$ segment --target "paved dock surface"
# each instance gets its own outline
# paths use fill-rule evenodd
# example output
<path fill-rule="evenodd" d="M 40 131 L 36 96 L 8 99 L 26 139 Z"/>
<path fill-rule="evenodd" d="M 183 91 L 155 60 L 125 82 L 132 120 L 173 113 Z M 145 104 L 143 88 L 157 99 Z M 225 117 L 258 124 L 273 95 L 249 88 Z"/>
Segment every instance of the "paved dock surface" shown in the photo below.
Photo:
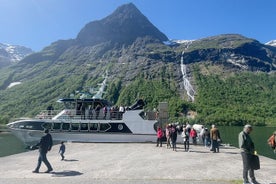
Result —
<path fill-rule="evenodd" d="M 59 149 L 59 145 L 54 146 L 48 154 L 48 158 L 54 169 L 53 173 L 42 173 L 47 169 L 43 163 L 39 174 L 32 173 L 37 164 L 38 150 L 36 150 L 0 158 L 0 184 L 72 184 L 83 183 L 104 184 L 186 184 L 235 184 L 242 183 L 242 165 L 241 156 L 238 149 L 231 147 L 221 147 L 220 153 L 211 153 L 209 149 L 202 146 L 191 146 L 190 152 L 184 152 L 180 143 L 176 152 L 164 147 L 157 147 L 152 143 L 66 143 L 65 161 L 60 161 L 61 157 L 58 153 Z M 276 160 L 260 156 L 261 169 L 256 171 L 255 174 L 258 181 L 263 184 L 276 184 L 276 176 L 275 172 L 276 164 Z"/>

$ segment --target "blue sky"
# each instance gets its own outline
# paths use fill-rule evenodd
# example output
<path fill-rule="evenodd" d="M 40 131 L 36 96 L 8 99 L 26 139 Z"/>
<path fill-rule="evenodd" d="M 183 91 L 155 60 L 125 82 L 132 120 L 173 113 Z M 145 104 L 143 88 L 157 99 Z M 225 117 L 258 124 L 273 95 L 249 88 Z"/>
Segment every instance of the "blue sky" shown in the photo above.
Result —
<path fill-rule="evenodd" d="M 171 39 L 197 39 L 220 34 L 233 33 L 238 33 L 250 38 L 253 38 L 263 43 L 276 39 L 276 15 L 275 11 L 276 5 L 276 0 L 131 0 L 32 0 L 0 0 L 0 43 L 7 43 L 26 46 L 36 51 L 39 51 L 57 40 L 75 38 L 80 30 L 89 22 L 102 19 L 113 12 L 119 6 L 131 2 L 135 4 L 140 11 L 161 31 Z"/>

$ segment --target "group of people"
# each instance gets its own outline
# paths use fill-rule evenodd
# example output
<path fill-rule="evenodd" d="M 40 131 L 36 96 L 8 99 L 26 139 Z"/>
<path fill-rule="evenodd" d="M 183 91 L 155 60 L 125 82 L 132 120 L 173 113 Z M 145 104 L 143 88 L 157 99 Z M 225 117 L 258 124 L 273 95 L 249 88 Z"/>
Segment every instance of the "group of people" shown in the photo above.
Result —
<path fill-rule="evenodd" d="M 220 133 L 217 127 L 213 124 L 209 132 L 208 128 L 202 126 L 200 132 L 196 132 L 195 128 L 188 124 L 183 126 L 181 133 L 179 126 L 168 124 L 166 127 L 165 134 L 167 142 L 167 148 L 173 147 L 173 150 L 176 151 L 176 145 L 177 133 L 178 131 L 183 139 L 184 147 L 184 151 L 189 151 L 190 139 L 192 139 L 193 145 L 197 145 L 197 137 L 200 137 L 201 137 L 203 143 L 205 147 L 211 147 L 210 151 L 213 151 L 214 153 L 219 152 L 219 144 L 221 140 Z M 248 174 L 251 180 L 251 184 L 257 184 L 260 182 L 257 182 L 254 174 L 254 170 L 260 169 L 258 157 L 256 155 L 254 144 L 252 140 L 249 135 L 253 130 L 251 125 L 245 125 L 243 129 L 239 134 L 238 139 L 241 152 L 243 167 L 243 176 L 244 184 L 250 184 L 248 177 Z M 276 130 L 268 140 L 268 143 L 276 153 Z M 157 137 L 157 146 L 162 146 L 163 130 L 158 126 Z"/>
<path fill-rule="evenodd" d="M 114 106 L 110 107 L 106 105 L 102 106 L 103 105 L 98 104 L 94 107 L 91 105 L 87 106 L 86 104 L 79 104 L 76 111 L 76 115 L 80 115 L 81 119 L 91 119 L 89 120 L 96 119 L 122 119 L 122 116 L 126 109 L 124 106 Z"/>
<path fill-rule="evenodd" d="M 212 125 L 212 127 L 210 131 L 209 131 L 207 127 L 202 126 L 198 127 L 192 126 L 188 123 L 187 125 L 182 125 L 182 126 L 175 124 L 168 124 L 165 129 L 165 131 L 163 131 L 161 127 L 157 127 L 157 148 L 158 146 L 162 147 L 162 140 L 166 138 L 166 144 L 167 148 L 172 148 L 173 151 L 176 151 L 176 145 L 177 137 L 178 133 L 182 137 L 184 146 L 184 151 L 188 153 L 190 146 L 190 141 L 191 141 L 193 145 L 197 145 L 199 140 L 202 140 L 202 142 L 205 146 L 206 147 L 211 147 L 210 151 L 217 152 L 219 152 L 219 144 L 221 140 L 220 133 L 218 129 L 215 125 Z"/>
<path fill-rule="evenodd" d="M 163 131 L 161 127 L 158 127 L 157 130 L 157 145 L 155 146 L 159 147 L 158 146 L 162 147 L 162 141 L 165 135 L 166 138 L 167 148 L 171 148 L 172 147 L 174 152 L 175 150 L 176 152 L 176 145 L 177 137 L 179 129 L 179 127 L 177 127 L 177 126 L 173 124 L 168 124 L 170 125 L 167 125 L 165 132 Z"/>
<path fill-rule="evenodd" d="M 254 170 L 260 169 L 258 157 L 256 155 L 255 147 L 250 135 L 253 129 L 251 125 L 247 124 L 239 134 L 238 137 L 239 147 L 241 151 L 242 160 L 243 166 L 243 176 L 244 184 L 250 184 L 248 177 L 248 174 L 251 180 L 251 184 L 258 184 L 255 177 Z M 167 142 L 167 148 L 173 148 L 173 151 L 176 151 L 176 142 L 178 133 L 180 133 L 183 139 L 184 147 L 185 151 L 189 151 L 190 137 L 192 138 L 194 144 L 196 145 L 196 140 L 194 143 L 194 137 L 197 137 L 197 131 L 192 127 L 188 124 L 182 127 L 182 132 L 181 127 L 174 124 L 168 124 L 166 127 L 165 134 Z M 37 174 L 43 161 L 47 168 L 46 173 L 53 171 L 53 169 L 46 156 L 47 152 L 51 150 L 53 143 L 52 137 L 47 128 L 44 132 L 45 134 L 41 139 L 39 143 L 33 147 L 39 147 L 39 154 L 37 166 L 33 172 Z M 200 133 L 202 140 L 205 146 L 211 145 L 211 151 L 215 152 L 219 152 L 219 148 L 220 134 L 218 128 L 213 124 L 209 133 L 208 128 L 202 127 Z M 157 146 L 162 147 L 162 140 L 164 136 L 164 133 L 161 127 L 158 127 L 157 132 Z M 276 145 L 276 131 L 271 135 L 267 141 L 275 153 Z M 61 156 L 61 160 L 64 160 L 64 156 L 65 148 L 64 142 L 61 142 L 59 152 Z"/>

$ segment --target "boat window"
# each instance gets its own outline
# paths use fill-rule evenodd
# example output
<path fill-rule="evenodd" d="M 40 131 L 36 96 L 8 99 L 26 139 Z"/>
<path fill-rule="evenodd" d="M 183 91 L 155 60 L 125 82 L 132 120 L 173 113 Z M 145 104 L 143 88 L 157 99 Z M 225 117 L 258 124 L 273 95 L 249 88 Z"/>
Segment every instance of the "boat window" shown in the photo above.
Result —
<path fill-rule="evenodd" d="M 100 130 L 101 132 L 105 132 L 111 128 L 111 125 L 107 123 L 104 123 L 100 124 Z"/>
<path fill-rule="evenodd" d="M 88 124 L 86 123 L 81 123 L 80 127 L 81 125 L 80 129 L 81 128 L 82 131 L 88 131 Z"/>
<path fill-rule="evenodd" d="M 67 132 L 70 128 L 70 124 L 68 123 L 63 123 L 62 126 L 62 130 L 67 130 Z"/>
<path fill-rule="evenodd" d="M 71 130 L 74 131 L 78 131 L 79 129 L 79 123 L 72 123 L 71 126 Z"/>
<path fill-rule="evenodd" d="M 75 105 L 74 103 L 70 102 L 64 102 L 65 109 L 74 109 Z"/>
<path fill-rule="evenodd" d="M 43 130 L 42 125 L 43 122 L 27 121 L 23 121 L 15 124 L 17 124 L 18 125 L 12 127 L 16 128 L 24 129 L 37 130 Z"/>
<path fill-rule="evenodd" d="M 52 123 L 45 123 L 42 125 L 43 129 L 51 129 L 52 127 Z"/>
<path fill-rule="evenodd" d="M 146 115 L 144 111 L 143 111 L 139 113 L 139 115 L 141 118 L 146 119 Z"/>
<path fill-rule="evenodd" d="M 90 123 L 89 126 L 90 127 L 90 131 L 97 131 L 98 129 L 98 123 Z"/>
<path fill-rule="evenodd" d="M 60 130 L 61 128 L 61 123 L 54 123 L 53 126 L 53 130 Z"/>

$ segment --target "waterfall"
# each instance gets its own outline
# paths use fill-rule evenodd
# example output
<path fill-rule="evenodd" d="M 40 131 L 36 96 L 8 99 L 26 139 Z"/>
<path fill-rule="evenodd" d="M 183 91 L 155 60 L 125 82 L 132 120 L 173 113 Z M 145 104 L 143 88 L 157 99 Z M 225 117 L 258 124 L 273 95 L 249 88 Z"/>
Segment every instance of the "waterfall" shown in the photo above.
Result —
<path fill-rule="evenodd" d="M 187 45 L 187 48 L 182 52 L 181 59 L 181 70 L 183 78 L 184 89 L 185 89 L 189 98 L 189 100 L 190 98 L 193 103 L 194 99 L 195 92 L 188 78 L 187 73 L 187 66 L 184 64 L 183 59 L 184 61 L 183 56 L 184 54 L 186 49 L 189 47 Z"/>

